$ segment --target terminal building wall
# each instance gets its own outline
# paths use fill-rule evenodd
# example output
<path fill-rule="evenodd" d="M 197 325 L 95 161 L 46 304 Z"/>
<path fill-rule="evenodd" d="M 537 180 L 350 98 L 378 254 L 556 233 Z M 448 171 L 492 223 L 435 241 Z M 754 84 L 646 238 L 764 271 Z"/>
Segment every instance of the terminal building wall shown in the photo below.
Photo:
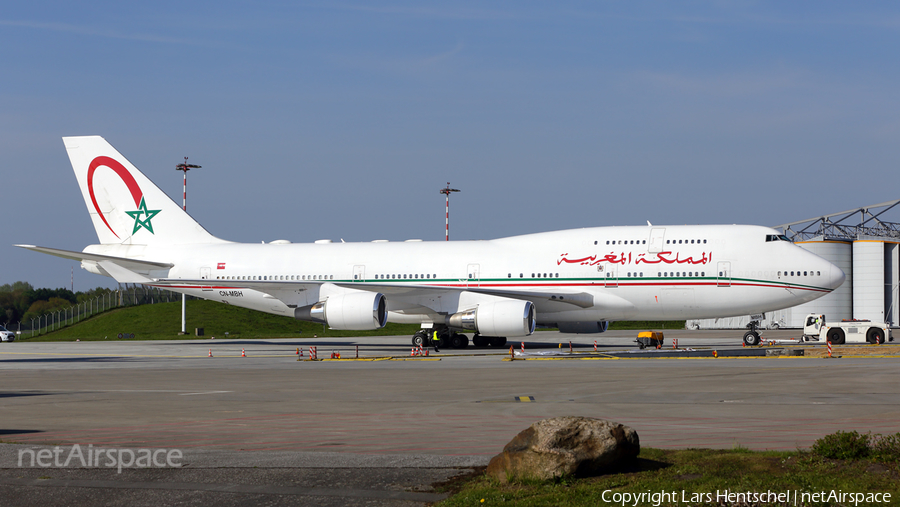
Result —
<path fill-rule="evenodd" d="M 862 240 L 853 242 L 853 271 L 854 275 L 852 283 L 853 291 L 853 318 L 871 320 L 875 322 L 883 322 L 885 316 L 884 269 L 885 265 L 884 258 L 885 246 L 883 242 Z"/>

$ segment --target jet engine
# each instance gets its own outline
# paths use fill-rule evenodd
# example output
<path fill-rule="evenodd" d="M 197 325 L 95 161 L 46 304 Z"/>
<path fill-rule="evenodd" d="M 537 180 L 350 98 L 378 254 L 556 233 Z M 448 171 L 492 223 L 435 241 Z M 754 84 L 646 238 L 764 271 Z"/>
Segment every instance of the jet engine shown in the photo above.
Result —
<path fill-rule="evenodd" d="M 534 332 L 536 323 L 534 306 L 530 301 L 510 300 L 479 303 L 476 308 L 451 315 L 449 319 L 450 328 L 473 330 L 477 333 L 484 336 L 528 336 Z"/>
<path fill-rule="evenodd" d="M 387 302 L 385 297 L 382 293 L 362 292 L 349 293 L 333 295 L 311 306 L 302 307 L 295 310 L 295 319 L 327 323 L 330 329 L 341 330 L 371 330 L 383 328 L 387 322 Z"/>

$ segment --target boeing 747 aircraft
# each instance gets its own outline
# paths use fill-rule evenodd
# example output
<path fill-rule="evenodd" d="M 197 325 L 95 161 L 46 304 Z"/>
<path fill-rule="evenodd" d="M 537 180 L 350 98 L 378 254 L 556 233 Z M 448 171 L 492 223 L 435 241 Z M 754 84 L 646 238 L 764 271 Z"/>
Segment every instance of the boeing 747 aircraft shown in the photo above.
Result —
<path fill-rule="evenodd" d="M 484 241 L 423 241 L 352 243 L 324 241 L 301 245 L 279 240 L 266 244 L 233 243 L 211 235 L 100 136 L 62 138 L 100 242 L 79 252 L 29 245 L 17 246 L 81 262 L 83 269 L 126 283 L 138 283 L 292 318 L 325 323 L 333 329 L 362 330 L 382 328 L 387 322 L 420 323 L 423 328 L 412 338 L 415 345 L 427 343 L 434 330 L 452 347 L 465 347 L 470 342 L 465 332 L 475 332 L 472 342 L 477 346 L 504 346 L 507 338 L 531 335 L 537 325 L 558 327 L 561 332 L 600 333 L 614 320 L 674 320 L 725 317 L 766 312 L 812 301 L 839 287 L 846 277 L 838 267 L 795 245 L 772 228 L 743 225 L 636 226 L 600 227 L 539 233 Z M 752 344 L 760 338 L 752 332 L 744 339 Z"/>

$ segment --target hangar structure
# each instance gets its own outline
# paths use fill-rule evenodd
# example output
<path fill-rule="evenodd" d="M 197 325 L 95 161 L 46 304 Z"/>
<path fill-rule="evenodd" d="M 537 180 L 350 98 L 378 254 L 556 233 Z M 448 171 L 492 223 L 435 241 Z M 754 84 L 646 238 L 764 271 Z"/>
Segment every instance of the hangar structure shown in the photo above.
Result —
<path fill-rule="evenodd" d="M 842 269 L 847 277 L 843 285 L 832 293 L 811 302 L 794 307 L 767 313 L 759 322 L 760 328 L 802 328 L 805 316 L 811 313 L 824 314 L 828 320 L 856 319 L 887 323 L 892 326 L 900 326 L 900 278 L 900 223 L 889 222 L 883 219 L 884 214 L 895 208 L 900 211 L 900 199 L 805 220 L 775 226 L 797 245 L 828 260 Z M 696 329 L 733 329 L 747 327 L 752 317 L 744 315 L 729 318 L 688 320 L 685 326 Z"/>

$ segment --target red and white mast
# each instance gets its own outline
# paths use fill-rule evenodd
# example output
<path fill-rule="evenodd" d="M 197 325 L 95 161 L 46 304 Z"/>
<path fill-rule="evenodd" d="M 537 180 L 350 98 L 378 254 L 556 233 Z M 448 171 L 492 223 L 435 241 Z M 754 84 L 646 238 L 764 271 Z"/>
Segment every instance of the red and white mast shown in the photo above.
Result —
<path fill-rule="evenodd" d="M 447 186 L 439 191 L 440 193 L 445 194 L 446 198 L 445 215 L 445 240 L 449 242 L 449 197 L 450 193 L 455 192 L 461 192 L 457 189 L 450 188 L 450 184 L 451 183 L 447 182 Z"/>
<path fill-rule="evenodd" d="M 201 166 L 193 164 L 188 164 L 188 157 L 184 156 L 184 163 L 176 165 L 176 170 L 183 171 L 184 175 L 183 184 L 183 210 L 186 211 L 186 175 L 189 170 L 195 168 L 201 168 Z M 182 293 L 182 298 L 181 332 L 183 336 L 186 332 L 186 294 Z"/>

